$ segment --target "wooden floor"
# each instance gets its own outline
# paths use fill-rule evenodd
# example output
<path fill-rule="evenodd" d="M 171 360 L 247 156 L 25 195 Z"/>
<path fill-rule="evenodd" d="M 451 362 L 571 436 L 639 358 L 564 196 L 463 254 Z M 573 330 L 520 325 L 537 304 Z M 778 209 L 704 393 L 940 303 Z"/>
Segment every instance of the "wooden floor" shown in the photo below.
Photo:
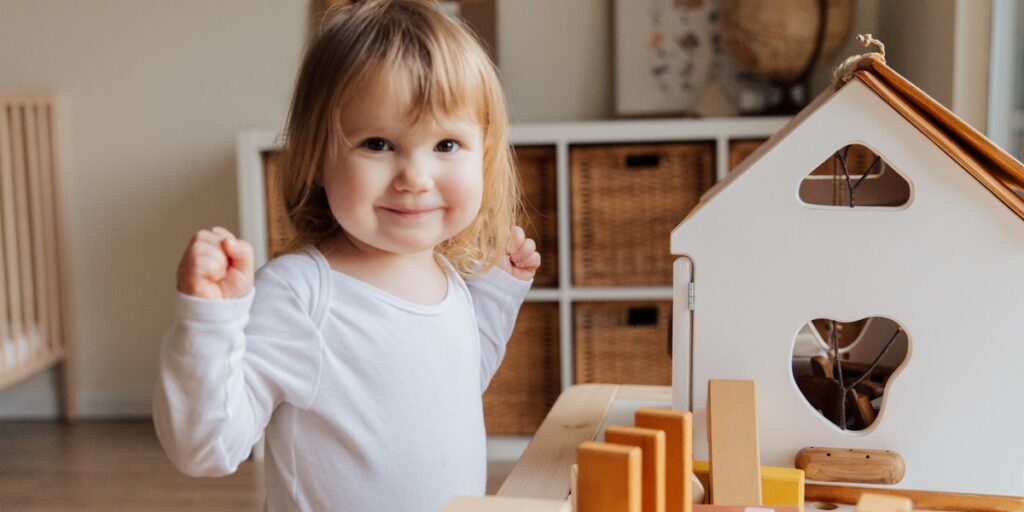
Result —
<path fill-rule="evenodd" d="M 80 422 L 72 426 L 54 422 L 0 422 L 0 512 L 32 512 L 79 511 L 85 512 L 140 511 L 210 512 L 261 511 L 263 502 L 263 483 L 262 464 L 252 461 L 244 462 L 235 474 L 220 478 L 192 478 L 179 473 L 169 462 L 158 442 L 151 422 L 145 421 Z M 512 462 L 490 461 L 488 493 L 494 493 L 511 469 Z"/>
<path fill-rule="evenodd" d="M 250 461 L 244 462 L 235 474 L 221 478 L 190 478 L 178 472 L 169 462 L 158 443 L 151 422 L 81 422 L 73 426 L 47 422 L 0 422 L 0 512 L 95 511 L 260 511 L 263 503 L 263 478 L 260 464 Z"/>

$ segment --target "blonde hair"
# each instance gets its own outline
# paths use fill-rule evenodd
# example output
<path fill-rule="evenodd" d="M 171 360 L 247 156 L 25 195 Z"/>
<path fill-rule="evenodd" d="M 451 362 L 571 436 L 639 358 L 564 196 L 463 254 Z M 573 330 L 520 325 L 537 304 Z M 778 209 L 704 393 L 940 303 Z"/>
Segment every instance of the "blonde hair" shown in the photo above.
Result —
<path fill-rule="evenodd" d="M 291 252 L 309 244 L 318 243 L 342 232 L 328 205 L 324 189 L 319 184 L 319 175 L 333 156 L 337 145 L 345 140 L 341 127 L 342 110 L 359 89 L 379 77 L 403 81 L 409 88 L 408 104 L 415 119 L 439 113 L 471 117 L 482 126 L 484 144 L 482 209 L 465 230 L 440 244 L 439 250 L 463 276 L 471 276 L 492 267 L 504 253 L 512 228 L 520 214 L 520 188 L 508 139 L 508 118 L 506 102 L 494 65 L 470 30 L 426 0 L 370 0 L 327 11 L 320 33 L 307 51 L 299 73 L 286 128 L 281 183 L 289 218 L 297 233 L 282 252 Z"/>

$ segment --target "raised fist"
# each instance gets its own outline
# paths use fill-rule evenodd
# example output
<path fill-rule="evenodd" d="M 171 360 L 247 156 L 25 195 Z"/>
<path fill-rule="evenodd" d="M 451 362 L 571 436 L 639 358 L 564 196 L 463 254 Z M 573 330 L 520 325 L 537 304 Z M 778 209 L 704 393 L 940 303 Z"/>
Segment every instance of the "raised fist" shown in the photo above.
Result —
<path fill-rule="evenodd" d="M 238 239 L 229 231 L 220 227 L 215 227 L 210 230 L 201 230 L 192 237 L 179 265 L 177 273 L 177 289 L 182 293 L 201 298 L 211 299 L 240 298 L 246 296 L 253 287 L 254 276 L 253 249 L 249 243 Z"/>

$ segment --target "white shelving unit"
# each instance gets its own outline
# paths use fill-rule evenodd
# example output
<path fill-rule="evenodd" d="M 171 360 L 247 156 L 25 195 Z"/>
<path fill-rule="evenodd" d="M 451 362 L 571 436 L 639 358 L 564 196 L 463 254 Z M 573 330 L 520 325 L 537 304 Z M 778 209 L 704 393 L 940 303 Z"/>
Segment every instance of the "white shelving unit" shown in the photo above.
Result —
<path fill-rule="evenodd" d="M 558 264 L 558 287 L 531 290 L 527 298 L 531 302 L 556 302 L 559 306 L 559 339 L 561 384 L 563 389 L 573 384 L 573 302 L 586 301 L 672 300 L 672 286 L 610 287 L 581 287 L 573 284 L 572 267 L 572 239 L 569 160 L 569 148 L 576 145 L 708 141 L 716 143 L 716 179 L 721 179 L 728 173 L 729 143 L 734 140 L 767 138 L 787 122 L 788 118 L 772 117 L 768 118 L 731 118 L 606 121 L 514 125 L 511 131 L 511 142 L 517 146 L 539 146 L 554 147 L 556 154 L 556 179 L 558 247 L 558 261 L 544 264 Z M 239 134 L 237 142 L 238 180 L 241 236 L 252 243 L 256 252 L 256 264 L 261 265 L 267 261 L 267 217 L 264 186 L 263 153 L 280 149 L 279 131 L 258 130 Z"/>
<path fill-rule="evenodd" d="M 557 302 L 559 306 L 561 381 L 563 389 L 574 383 L 573 350 L 573 302 L 586 301 L 672 300 L 672 286 L 612 287 L 581 287 L 573 284 L 572 267 L 572 239 L 569 160 L 569 148 L 575 145 L 713 141 L 716 148 L 716 179 L 722 179 L 728 172 L 729 142 L 734 140 L 766 138 L 783 126 L 790 118 L 780 117 L 765 118 L 723 118 L 701 119 L 612 121 L 541 124 L 526 124 L 514 126 L 511 133 L 511 142 L 517 146 L 543 146 L 554 147 L 556 152 L 557 222 L 558 238 L 558 287 L 532 289 L 527 298 L 530 302 Z"/>

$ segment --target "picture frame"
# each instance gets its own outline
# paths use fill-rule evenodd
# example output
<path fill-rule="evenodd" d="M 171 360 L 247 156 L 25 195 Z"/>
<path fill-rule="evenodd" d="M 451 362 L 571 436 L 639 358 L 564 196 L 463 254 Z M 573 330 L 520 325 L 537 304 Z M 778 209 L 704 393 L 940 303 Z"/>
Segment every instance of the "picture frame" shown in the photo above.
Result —
<path fill-rule="evenodd" d="M 621 117 L 695 116 L 696 105 L 711 78 L 715 57 L 718 52 L 718 4 L 713 0 L 613 0 L 614 114 Z"/>

